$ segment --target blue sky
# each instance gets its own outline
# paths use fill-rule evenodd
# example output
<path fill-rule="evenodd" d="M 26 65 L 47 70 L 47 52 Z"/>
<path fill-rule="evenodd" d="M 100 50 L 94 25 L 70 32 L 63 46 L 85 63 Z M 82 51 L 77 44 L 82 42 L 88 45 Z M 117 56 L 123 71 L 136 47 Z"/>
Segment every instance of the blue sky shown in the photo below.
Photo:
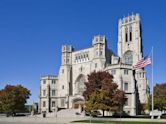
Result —
<path fill-rule="evenodd" d="M 99 34 L 106 35 L 108 42 L 108 46 L 115 52 L 117 52 L 118 19 L 132 13 L 139 13 L 141 16 L 143 38 L 144 54 L 148 54 L 152 46 L 154 46 L 154 81 L 158 83 L 162 83 L 166 81 L 165 77 L 166 69 L 165 62 L 166 64 L 166 12 L 166 1 L 162 0 L 145 0 L 134 1 L 132 0 L 48 0 L 1 0 L 0 3 L 0 88 L 3 88 L 7 84 L 21 84 L 31 90 L 32 96 L 28 103 L 31 103 L 38 100 L 40 79 L 41 75 L 52 74 L 58 74 L 61 61 L 61 48 L 62 44 L 72 44 L 77 49 L 90 47 L 93 36 Z M 147 66 L 148 76 L 150 78 L 151 69 Z"/>

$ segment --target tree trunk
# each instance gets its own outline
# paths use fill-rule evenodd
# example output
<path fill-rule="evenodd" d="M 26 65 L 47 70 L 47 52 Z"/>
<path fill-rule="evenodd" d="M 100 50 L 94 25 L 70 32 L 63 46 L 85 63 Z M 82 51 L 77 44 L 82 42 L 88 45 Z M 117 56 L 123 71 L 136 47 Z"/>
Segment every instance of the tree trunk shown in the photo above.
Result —
<path fill-rule="evenodd" d="M 105 111 L 103 109 L 103 116 L 104 118 L 104 113 Z"/>

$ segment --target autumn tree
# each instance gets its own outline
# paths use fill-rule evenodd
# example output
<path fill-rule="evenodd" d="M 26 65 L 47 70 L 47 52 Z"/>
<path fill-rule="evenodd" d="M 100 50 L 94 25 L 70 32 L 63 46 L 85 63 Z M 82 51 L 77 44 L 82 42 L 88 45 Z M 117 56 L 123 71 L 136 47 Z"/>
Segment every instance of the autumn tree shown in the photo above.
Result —
<path fill-rule="evenodd" d="M 88 111 L 95 110 L 103 110 L 103 115 L 104 117 L 104 112 L 105 110 L 110 111 L 108 110 L 114 111 L 118 110 L 120 106 L 123 106 L 125 102 L 125 95 L 124 91 L 119 90 L 117 84 L 113 82 L 113 77 L 109 72 L 103 71 L 104 72 L 101 71 L 97 72 L 93 72 L 89 75 L 88 76 L 88 82 L 85 83 L 86 89 L 83 94 L 84 97 L 86 101 L 86 105 L 85 103 L 86 108 L 84 108 Z"/>
<path fill-rule="evenodd" d="M 166 83 L 162 83 L 164 84 L 156 84 L 156 86 L 154 88 L 154 109 L 162 110 L 166 110 Z M 152 98 L 150 94 L 148 104 L 149 111 L 151 108 L 151 98 Z"/>
<path fill-rule="evenodd" d="M 30 95 L 30 91 L 26 88 L 20 85 L 15 85 L 17 86 L 11 85 L 6 85 L 4 89 L 0 90 L 0 107 L 1 105 L 0 110 L 2 112 L 10 113 L 13 112 L 11 113 L 22 111 L 26 110 L 25 109 L 25 104 L 27 101 L 27 100 L 31 94 Z"/>

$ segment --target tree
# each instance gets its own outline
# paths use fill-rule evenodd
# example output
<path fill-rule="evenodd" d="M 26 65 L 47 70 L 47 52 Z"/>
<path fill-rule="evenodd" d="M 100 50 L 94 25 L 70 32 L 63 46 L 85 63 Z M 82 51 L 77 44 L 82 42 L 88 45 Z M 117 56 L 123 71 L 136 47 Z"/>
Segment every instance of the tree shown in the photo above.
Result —
<path fill-rule="evenodd" d="M 154 109 L 162 110 L 166 110 L 166 83 L 162 83 L 164 84 L 156 84 L 156 86 L 154 88 Z M 152 99 L 151 94 L 149 97 L 148 108 L 151 109 L 151 97 Z"/>
<path fill-rule="evenodd" d="M 86 101 L 86 105 L 85 103 L 86 108 L 84 108 L 88 111 L 95 110 L 103 110 L 103 115 L 104 117 L 104 112 L 105 110 L 109 111 L 109 110 L 113 111 L 117 111 L 119 108 L 119 107 L 124 105 L 125 101 L 125 95 L 124 91 L 119 90 L 117 84 L 113 82 L 113 77 L 109 72 L 103 71 L 104 72 L 101 71 L 97 72 L 93 72 L 89 75 L 88 76 L 88 82 L 85 82 L 86 89 L 83 94 L 84 97 Z"/>
<path fill-rule="evenodd" d="M 21 111 L 24 111 L 25 109 L 25 104 L 27 101 L 27 100 L 29 97 L 31 95 L 29 90 L 28 89 L 23 87 L 24 86 L 19 85 L 13 86 L 15 85 L 6 85 L 4 89 L 0 90 L 0 106 L 1 106 L 0 108 L 1 112 L 11 113 L 11 112 L 13 113 Z"/>

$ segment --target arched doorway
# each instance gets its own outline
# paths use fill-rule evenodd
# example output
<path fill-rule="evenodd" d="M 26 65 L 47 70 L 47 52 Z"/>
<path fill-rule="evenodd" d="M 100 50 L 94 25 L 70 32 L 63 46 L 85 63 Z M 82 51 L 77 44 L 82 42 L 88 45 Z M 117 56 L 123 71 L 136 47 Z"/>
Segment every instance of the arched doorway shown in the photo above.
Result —
<path fill-rule="evenodd" d="M 80 98 L 75 98 L 74 100 L 73 98 L 72 104 L 72 108 L 77 109 L 81 109 L 81 112 L 83 110 L 85 102 L 84 99 Z"/>

